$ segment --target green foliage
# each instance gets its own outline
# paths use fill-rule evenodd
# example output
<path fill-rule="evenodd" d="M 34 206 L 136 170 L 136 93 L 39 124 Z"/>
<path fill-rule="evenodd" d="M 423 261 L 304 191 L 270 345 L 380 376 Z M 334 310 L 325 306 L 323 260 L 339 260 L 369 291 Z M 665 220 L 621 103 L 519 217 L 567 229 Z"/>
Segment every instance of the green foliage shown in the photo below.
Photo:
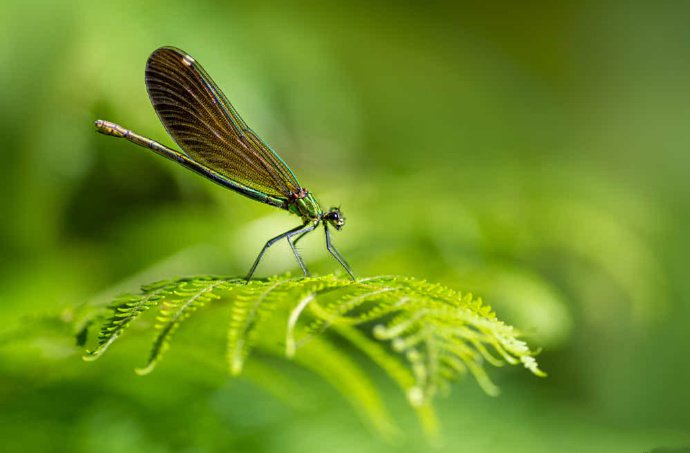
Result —
<path fill-rule="evenodd" d="M 97 346 L 84 357 L 88 361 L 101 356 L 121 335 L 130 324 L 152 308 L 156 308 L 155 336 L 147 363 L 137 373 L 144 374 L 152 371 L 167 351 L 177 329 L 195 312 L 211 304 L 228 304 L 227 365 L 232 375 L 240 374 L 254 347 L 268 354 L 283 354 L 329 381 L 379 432 L 390 434 L 394 432 L 393 424 L 361 359 L 367 357 L 402 389 L 428 431 L 434 432 L 435 424 L 431 403 L 435 394 L 448 391 L 451 382 L 470 372 L 487 393 L 494 395 L 498 391 L 485 372 L 484 365 L 521 364 L 536 375 L 543 376 L 531 352 L 512 327 L 500 322 L 487 304 L 469 294 L 462 295 L 446 287 L 412 278 L 394 276 L 363 279 L 356 282 L 333 276 L 299 279 L 283 277 L 249 283 L 233 278 L 199 277 L 177 279 L 144 286 L 139 294 L 119 297 L 110 306 L 111 313 L 100 329 Z"/>

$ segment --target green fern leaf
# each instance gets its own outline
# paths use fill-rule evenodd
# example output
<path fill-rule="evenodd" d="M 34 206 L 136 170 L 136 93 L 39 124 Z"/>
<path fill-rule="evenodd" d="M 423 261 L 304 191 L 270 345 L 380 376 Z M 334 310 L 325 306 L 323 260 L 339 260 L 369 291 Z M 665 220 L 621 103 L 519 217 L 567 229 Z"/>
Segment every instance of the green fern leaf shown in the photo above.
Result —
<path fill-rule="evenodd" d="M 179 280 L 159 282 L 142 287 L 142 295 L 124 295 L 119 297 L 112 302 L 109 307 L 113 313 L 102 326 L 98 335 L 98 343 L 96 348 L 92 351 L 87 351 L 87 353 L 83 358 L 88 361 L 97 360 L 125 330 L 129 326 L 131 322 L 149 309 L 155 306 L 169 295 L 184 279 Z M 80 332 L 78 336 L 85 338 L 86 336 L 84 332 Z M 83 339 L 78 338 L 77 341 L 83 341 Z M 88 326 L 90 322 L 84 323 Z"/>
<path fill-rule="evenodd" d="M 164 299 L 160 305 L 159 314 L 155 328 L 158 330 L 147 364 L 142 368 L 138 368 L 136 372 L 142 375 L 150 373 L 168 349 L 170 340 L 182 322 L 188 318 L 193 312 L 212 300 L 221 298 L 213 291 L 220 291 L 233 282 L 222 279 L 206 278 L 204 279 L 192 279 L 180 282 L 170 297 Z"/>
<path fill-rule="evenodd" d="M 243 288 L 237 290 L 233 293 L 234 301 L 230 308 L 230 320 L 227 338 L 227 359 L 231 374 L 236 375 L 241 374 L 245 359 L 249 354 L 250 350 L 258 335 L 256 327 L 275 310 L 277 303 L 293 289 L 293 282 L 275 279 L 269 281 L 267 285 L 255 282 L 251 282 Z"/>
<path fill-rule="evenodd" d="M 136 371 L 142 375 L 152 371 L 169 348 L 174 334 L 187 319 L 210 303 L 228 305 L 227 365 L 232 375 L 240 374 L 254 347 L 275 355 L 281 347 L 284 355 L 324 378 L 347 398 L 360 414 L 372 422 L 378 431 L 391 435 L 395 432 L 394 426 L 373 384 L 362 366 L 350 356 L 354 353 L 361 354 L 378 367 L 403 390 L 428 432 L 436 431 L 436 421 L 431 404 L 433 397 L 448 392 L 452 382 L 465 375 L 472 375 L 488 394 L 495 395 L 498 390 L 486 373 L 485 365 L 521 364 L 535 375 L 543 376 L 532 353 L 513 328 L 500 321 L 490 307 L 470 294 L 463 295 L 444 286 L 408 277 L 387 276 L 364 279 L 356 282 L 333 276 L 294 279 L 281 277 L 245 284 L 244 280 L 212 277 L 184 278 L 143 287 L 140 294 L 119 297 L 111 305 L 112 314 L 101 327 L 96 348 L 84 357 L 88 360 L 96 359 L 115 342 L 134 320 L 153 307 L 158 309 L 155 338 L 146 365 Z"/>

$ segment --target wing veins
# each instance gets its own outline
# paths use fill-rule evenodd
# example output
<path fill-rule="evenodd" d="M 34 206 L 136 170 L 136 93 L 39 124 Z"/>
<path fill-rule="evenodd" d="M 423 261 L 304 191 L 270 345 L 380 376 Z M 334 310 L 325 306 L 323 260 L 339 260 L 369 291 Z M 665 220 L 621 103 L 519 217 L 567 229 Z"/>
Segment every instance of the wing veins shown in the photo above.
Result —
<path fill-rule="evenodd" d="M 152 55 L 147 66 L 147 85 L 155 108 L 166 127 L 184 150 L 186 144 L 198 143 L 200 149 L 194 146 L 185 151 L 191 158 L 218 164 L 221 173 L 232 179 L 248 180 L 250 188 L 255 186 L 243 166 L 251 168 L 261 181 L 259 189 L 267 188 L 276 195 L 285 196 L 292 192 L 288 184 L 299 187 L 294 176 L 281 159 L 250 130 L 212 80 L 199 65 L 195 63 L 194 71 L 185 70 L 179 58 L 175 58 L 168 52 L 174 52 L 176 57 L 180 57 L 180 52 L 169 49 L 160 49 Z M 210 146 L 205 138 L 211 138 L 219 141 L 226 146 Z M 235 163 L 228 171 L 223 171 L 225 163 Z M 193 120 L 181 117 L 180 110 L 188 114 Z M 216 151 L 214 159 L 203 149 Z M 160 59 L 156 59 L 157 53 L 166 52 Z M 216 108 L 221 112 L 225 121 L 221 121 Z M 198 90 L 206 95 L 202 98 L 197 95 Z M 174 71 L 165 73 L 166 67 Z M 183 53 L 181 59 L 186 57 Z M 184 64 L 189 65 L 185 59 Z"/>

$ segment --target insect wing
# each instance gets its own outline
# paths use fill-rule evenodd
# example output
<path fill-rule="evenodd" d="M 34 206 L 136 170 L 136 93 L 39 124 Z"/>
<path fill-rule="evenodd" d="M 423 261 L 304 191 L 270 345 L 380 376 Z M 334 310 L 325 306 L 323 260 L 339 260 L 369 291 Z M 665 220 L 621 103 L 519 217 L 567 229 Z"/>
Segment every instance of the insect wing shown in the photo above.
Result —
<path fill-rule="evenodd" d="M 248 127 L 212 79 L 194 59 L 179 49 L 164 46 L 153 52 L 146 64 L 146 85 L 153 107 L 169 134 L 188 157 L 243 185 L 272 196 L 287 197 L 301 189 L 295 176 L 282 159 Z"/>

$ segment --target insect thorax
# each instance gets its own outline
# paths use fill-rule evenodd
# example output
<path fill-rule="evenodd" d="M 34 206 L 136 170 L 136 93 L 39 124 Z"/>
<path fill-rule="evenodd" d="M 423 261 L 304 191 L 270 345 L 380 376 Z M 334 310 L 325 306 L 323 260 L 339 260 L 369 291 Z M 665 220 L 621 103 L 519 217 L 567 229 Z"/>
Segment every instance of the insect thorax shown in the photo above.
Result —
<path fill-rule="evenodd" d="M 306 189 L 302 189 L 299 193 L 293 194 L 288 201 L 288 210 L 306 220 L 310 220 L 315 221 L 320 219 L 323 213 L 321 208 L 316 200 L 311 193 L 309 193 Z"/>

